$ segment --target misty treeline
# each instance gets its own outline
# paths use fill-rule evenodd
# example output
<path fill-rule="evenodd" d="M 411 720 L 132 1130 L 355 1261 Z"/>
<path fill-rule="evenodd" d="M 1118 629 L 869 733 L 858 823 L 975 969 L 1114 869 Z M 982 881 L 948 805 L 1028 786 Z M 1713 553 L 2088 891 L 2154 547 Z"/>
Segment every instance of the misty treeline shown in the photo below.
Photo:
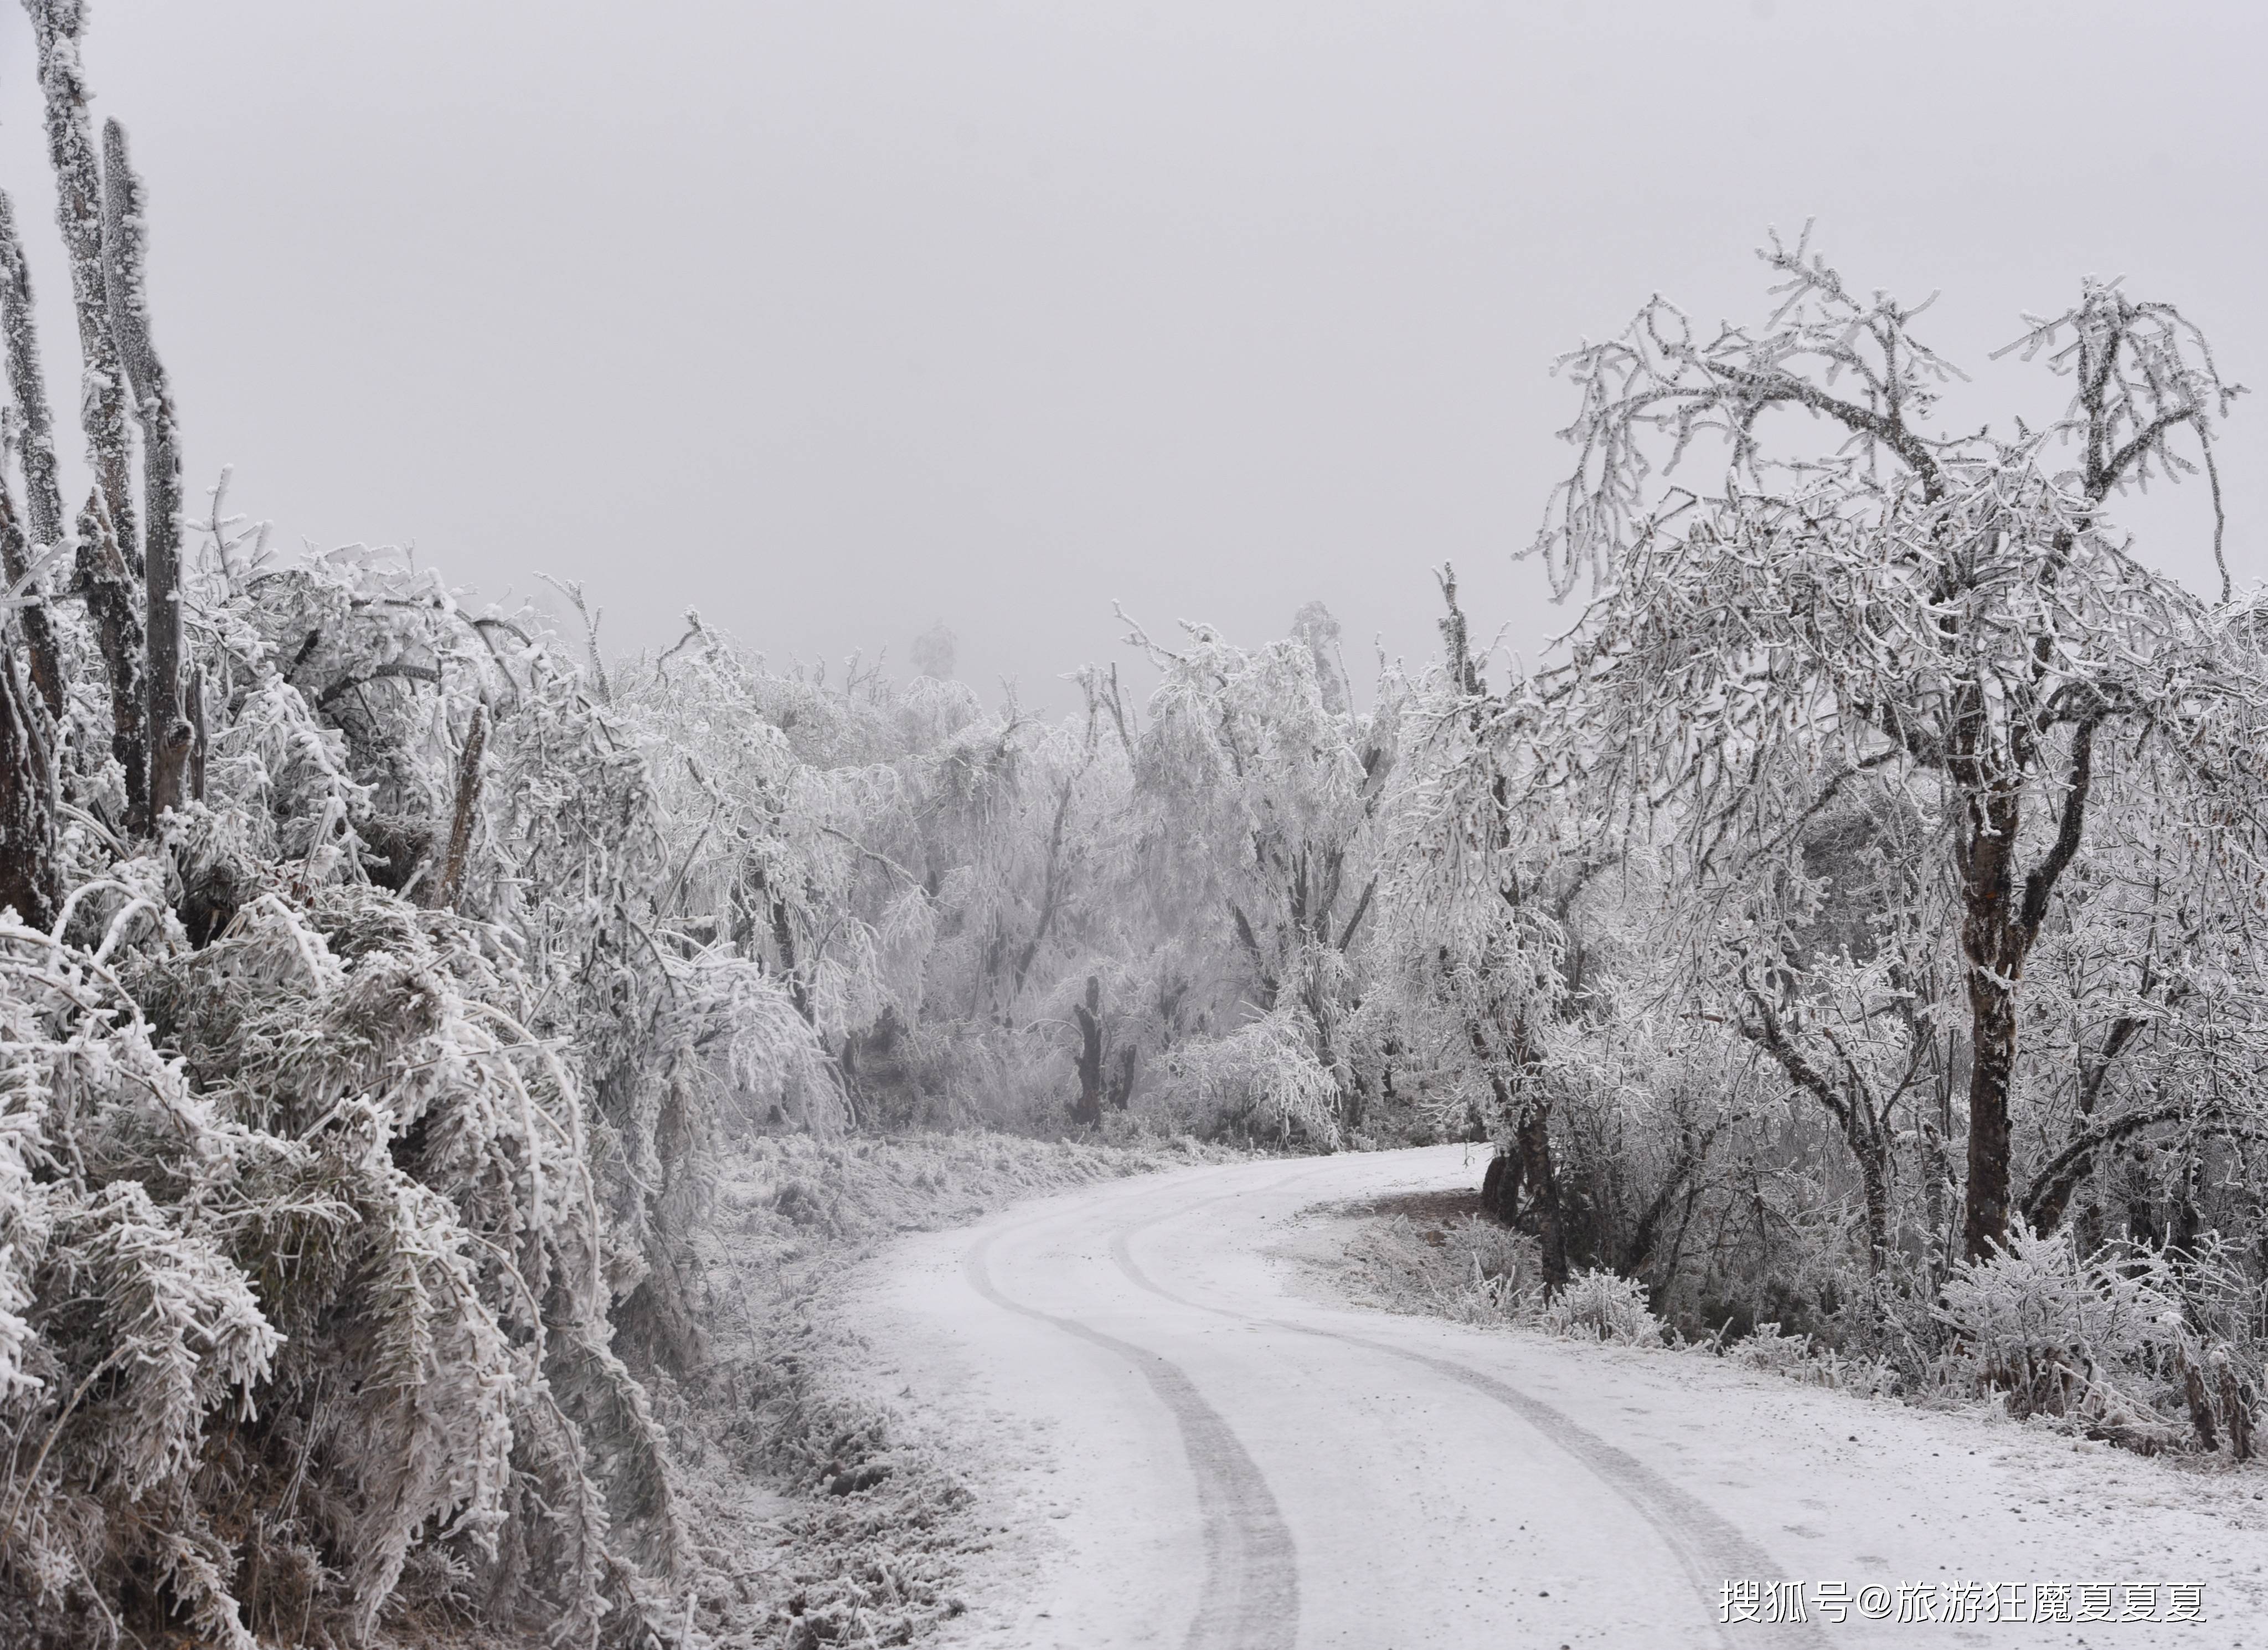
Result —
<path fill-rule="evenodd" d="M 0 200 L 0 311 L 11 392 L 0 529 L 8 587 L 0 743 L 0 1635 L 18 1645 L 105 1645 L 182 1630 L 210 1643 L 354 1644 L 481 1624 L 575 1644 L 666 1641 L 695 1562 L 652 1387 L 700 1397 L 713 1362 L 695 1250 L 715 1159 L 736 1134 L 984 1129 L 1096 1136 L 1189 1133 L 1286 1150 L 1491 1138 L 1488 1204 L 1518 1229 L 1540 1293 L 1614 1272 L 1696 1337 L 1773 1323 L 1931 1383 L 1958 1379 L 2143 1445 L 2247 1447 L 2264 1344 L 2262 840 L 2268 629 L 2250 596 L 2198 597 L 2152 571 L 2110 514 L 2122 493 L 2205 468 L 2231 392 L 2181 316 L 2096 284 L 2020 340 L 2055 395 L 2035 423 L 1954 438 L 1927 432 L 1944 365 L 1887 298 L 1857 298 L 1803 248 L 1772 250 L 1778 306 L 1759 328 L 1705 333 L 1656 302 L 1621 336 L 1570 357 L 1578 460 L 1535 553 L 1587 604 L 1547 667 L 1521 674 L 1477 645 L 1447 571 L 1441 658 L 1352 677 L 1328 612 L 1253 650 L 1196 624 L 1074 675 L 1074 715 L 987 706 L 928 637 L 917 674 L 774 667 L 695 617 L 669 648 L 608 662 L 578 588 L 564 636 L 532 608 L 476 610 L 435 572 L 386 552 L 281 558 L 223 512 L 184 517 L 173 403 L 148 319 L 140 195 L 120 129 L 92 129 L 70 0 L 30 0 L 81 363 L 85 499 L 63 497 L 17 216 Z"/>

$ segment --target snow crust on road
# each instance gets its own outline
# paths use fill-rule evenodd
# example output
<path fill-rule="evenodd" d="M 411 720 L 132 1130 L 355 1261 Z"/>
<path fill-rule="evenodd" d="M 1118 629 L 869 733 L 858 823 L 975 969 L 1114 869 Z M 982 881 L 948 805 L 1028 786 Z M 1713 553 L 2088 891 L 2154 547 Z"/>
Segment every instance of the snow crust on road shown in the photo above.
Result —
<path fill-rule="evenodd" d="M 946 1642 L 1005 1650 L 1177 1646 L 1182 1650 L 1416 1650 L 1434 1647 L 1913 1645 L 2232 1646 L 2268 1642 L 2268 1472 L 2205 1471 L 2139 1459 L 1979 1411 L 1937 1412 L 1792 1383 L 1704 1356 L 1585 1345 L 1351 1307 L 1321 1282 L 1355 1226 L 1334 1204 L 1474 1184 L 1482 1164 L 1469 1147 L 1203 1167 L 1029 1203 L 971 1228 L 905 1239 L 876 1258 L 850 1292 L 875 1361 L 865 1373 L 910 1425 L 967 1468 L 996 1538 Z M 1738 1579 L 1868 1583 L 2203 1583 L 2204 1624 L 1965 1624 L 1880 1621 L 1719 1624 L 1721 1582 Z"/>

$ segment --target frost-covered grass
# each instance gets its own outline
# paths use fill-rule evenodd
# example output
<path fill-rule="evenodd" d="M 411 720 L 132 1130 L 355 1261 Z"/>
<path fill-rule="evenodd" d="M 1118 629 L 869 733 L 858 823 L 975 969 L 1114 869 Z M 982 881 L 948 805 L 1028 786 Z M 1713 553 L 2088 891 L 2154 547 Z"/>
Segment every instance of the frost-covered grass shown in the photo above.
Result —
<path fill-rule="evenodd" d="M 970 1222 L 1022 1198 L 1228 1155 L 1187 1139 L 1140 1145 L 1093 1145 L 986 1134 L 942 1134 L 821 1141 L 801 1136 L 756 1138 L 724 1163 L 704 1247 L 714 1371 L 700 1393 L 665 1389 L 663 1399 L 686 1468 L 703 1561 L 694 1588 L 696 1624 L 721 1647 L 911 1644 L 961 1609 L 954 1588 L 968 1557 L 988 1539 L 952 1462 L 905 1438 L 893 1414 L 851 1391 L 840 1372 L 873 1362 L 875 1354 L 834 1293 L 852 1265 L 889 1237 Z"/>
<path fill-rule="evenodd" d="M 2074 1259 L 2070 1243 L 2021 1233 L 1995 1259 L 1956 1271 L 1931 1315 L 1943 1327 L 1943 1344 L 1905 1366 L 1888 1357 L 1853 1353 L 1765 1322 L 1745 1335 L 1686 1338 L 1649 1310 L 1643 1284 L 1603 1271 L 1579 1271 L 1565 1288 L 1546 1298 L 1534 1240 L 1478 1215 L 1440 1209 L 1418 1216 L 1373 1211 L 1346 1245 L 1343 1283 L 1359 1304 L 1468 1323 L 1714 1358 L 1793 1381 L 1947 1408 L 1990 1410 L 2139 1452 L 2250 1456 L 2260 1380 L 2257 1349 L 2242 1331 L 2242 1313 L 2184 1312 L 2164 1257 Z"/>

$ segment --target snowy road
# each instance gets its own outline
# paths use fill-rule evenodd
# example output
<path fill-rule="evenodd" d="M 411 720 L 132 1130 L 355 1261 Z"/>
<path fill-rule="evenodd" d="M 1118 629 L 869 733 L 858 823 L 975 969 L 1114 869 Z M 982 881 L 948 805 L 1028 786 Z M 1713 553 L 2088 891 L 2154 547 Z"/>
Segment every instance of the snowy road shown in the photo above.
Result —
<path fill-rule="evenodd" d="M 1714 1359 L 1587 1347 L 1334 1305 L 1300 1260 L 1336 1251 L 1351 1227 L 1314 1206 L 1475 1182 L 1464 1147 L 1195 1169 L 1082 1191 L 894 1248 L 862 1290 L 868 1333 L 895 1402 L 972 1463 L 1000 1527 L 993 1568 L 970 1577 L 970 1605 L 952 1641 L 1005 1646 L 1181 1646 L 1182 1650 L 1420 1650 L 1421 1646 L 2258 1645 L 2267 1617 L 2259 1470 L 2202 1477 L 1970 1414 L 1929 1414 L 1742 1371 Z M 1871 1586 L 1913 1616 L 1955 1583 L 2157 1585 L 2154 1624 L 1823 1620 L 1808 1587 L 1807 1623 L 1719 1622 L 1726 1580 Z M 2204 1625 L 2166 1623 L 2172 1584 L 2203 1585 Z"/>

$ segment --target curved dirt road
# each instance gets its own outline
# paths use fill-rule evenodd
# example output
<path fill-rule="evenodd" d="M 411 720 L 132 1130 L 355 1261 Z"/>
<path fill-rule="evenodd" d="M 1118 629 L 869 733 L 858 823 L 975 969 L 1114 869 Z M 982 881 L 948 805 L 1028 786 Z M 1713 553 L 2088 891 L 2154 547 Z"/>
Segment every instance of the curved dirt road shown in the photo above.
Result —
<path fill-rule="evenodd" d="M 896 1245 L 865 1287 L 861 1309 L 895 1399 L 977 1465 L 984 1506 L 1000 1515 L 996 1565 L 970 1579 L 971 1609 L 948 1641 L 1005 1646 L 1249 1650 L 1539 1646 L 2235 1645 L 2264 1617 L 2256 1471 L 2198 1490 L 2166 1468 L 1971 1415 L 1930 1415 L 1741 1371 L 1716 1359 L 1583 1346 L 1338 1306 L 1300 1258 L 1329 1258 L 1351 1229 L 1330 1204 L 1476 1182 L 1478 1163 L 1453 1147 L 1179 1171 L 1030 1204 L 974 1227 Z M 1719 1624 L 1726 1580 L 1901 1583 L 2205 1583 L 2204 1626 L 1864 1621 Z"/>

